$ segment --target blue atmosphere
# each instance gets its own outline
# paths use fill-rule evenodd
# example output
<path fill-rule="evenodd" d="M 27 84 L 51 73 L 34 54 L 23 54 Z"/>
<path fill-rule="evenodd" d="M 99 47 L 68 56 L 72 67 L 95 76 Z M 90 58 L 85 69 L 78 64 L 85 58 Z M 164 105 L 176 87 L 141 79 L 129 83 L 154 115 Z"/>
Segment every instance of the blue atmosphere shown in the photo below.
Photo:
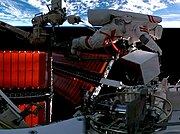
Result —
<path fill-rule="evenodd" d="M 152 15 L 154 15 L 162 17 L 162 20 L 161 25 L 165 28 L 180 28 L 180 0 L 66 0 L 65 6 L 67 11 L 67 15 L 77 15 L 81 17 L 84 21 L 88 22 L 87 15 L 87 10 L 90 9 L 100 9 L 102 8 L 119 10 L 128 11 L 147 14 Z M 51 0 L 1 0 L 0 3 L 0 21 L 3 21 L 10 24 L 10 25 L 17 26 L 32 26 L 31 21 L 35 14 L 42 13 L 47 13 L 48 11 L 47 4 L 51 4 Z M 66 22 L 61 26 L 70 26 Z"/>

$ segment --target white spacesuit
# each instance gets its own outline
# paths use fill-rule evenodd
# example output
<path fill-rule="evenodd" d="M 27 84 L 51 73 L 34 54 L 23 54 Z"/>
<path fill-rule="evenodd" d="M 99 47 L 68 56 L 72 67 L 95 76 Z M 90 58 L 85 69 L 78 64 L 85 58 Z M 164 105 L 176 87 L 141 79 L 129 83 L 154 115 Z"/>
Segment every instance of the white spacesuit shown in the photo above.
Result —
<path fill-rule="evenodd" d="M 160 17 L 147 15 L 136 13 L 120 11 L 107 9 L 90 9 L 92 10 L 88 10 L 88 20 L 92 25 L 99 26 L 103 26 L 95 32 L 92 36 L 83 36 L 72 40 L 71 53 L 73 54 L 77 54 L 80 50 L 85 49 L 95 49 L 103 47 L 105 45 L 109 45 L 105 43 L 107 39 L 115 40 L 119 38 L 122 38 L 128 40 L 129 45 L 134 44 L 139 41 L 143 44 L 145 45 L 153 51 L 157 52 L 160 55 L 162 55 L 162 52 L 160 48 L 153 39 L 160 39 L 162 34 L 163 29 L 161 25 L 157 25 L 163 20 Z M 79 22 L 82 20 L 78 17 L 76 17 L 70 16 L 68 20 L 69 23 L 74 24 Z"/>

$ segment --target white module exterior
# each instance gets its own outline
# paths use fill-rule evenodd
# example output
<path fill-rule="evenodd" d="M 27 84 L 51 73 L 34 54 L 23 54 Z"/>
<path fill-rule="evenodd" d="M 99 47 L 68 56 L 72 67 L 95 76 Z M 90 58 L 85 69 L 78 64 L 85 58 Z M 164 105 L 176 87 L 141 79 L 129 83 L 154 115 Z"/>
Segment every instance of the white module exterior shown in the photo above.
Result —
<path fill-rule="evenodd" d="M 139 50 L 137 50 L 133 52 L 126 55 L 122 57 L 122 59 L 124 63 L 125 67 L 127 67 L 128 70 L 129 68 L 131 72 L 135 71 L 134 73 L 140 76 L 136 76 L 138 77 L 143 81 L 143 85 L 144 84 L 150 83 L 149 82 L 160 74 L 160 66 L 158 56 L 158 55 L 159 54 L 150 52 Z"/>

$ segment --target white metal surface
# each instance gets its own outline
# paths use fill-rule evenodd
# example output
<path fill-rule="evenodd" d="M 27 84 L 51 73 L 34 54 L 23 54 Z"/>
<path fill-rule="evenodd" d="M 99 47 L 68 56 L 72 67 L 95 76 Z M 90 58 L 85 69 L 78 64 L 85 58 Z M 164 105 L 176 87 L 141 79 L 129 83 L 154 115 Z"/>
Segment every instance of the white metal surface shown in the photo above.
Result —
<path fill-rule="evenodd" d="M 84 124 L 83 117 L 79 117 L 77 118 L 73 118 L 66 120 L 54 123 L 52 123 L 48 125 L 32 127 L 32 128 L 13 129 L 4 129 L 0 130 L 0 134 L 84 134 Z"/>
<path fill-rule="evenodd" d="M 124 61 L 124 64 L 127 69 L 127 71 L 129 71 L 141 79 L 145 85 L 146 84 L 150 82 L 150 81 L 160 74 L 160 66 L 158 57 L 157 53 L 155 53 L 139 50 L 137 50 L 133 52 L 126 55 L 122 57 L 122 61 Z"/>

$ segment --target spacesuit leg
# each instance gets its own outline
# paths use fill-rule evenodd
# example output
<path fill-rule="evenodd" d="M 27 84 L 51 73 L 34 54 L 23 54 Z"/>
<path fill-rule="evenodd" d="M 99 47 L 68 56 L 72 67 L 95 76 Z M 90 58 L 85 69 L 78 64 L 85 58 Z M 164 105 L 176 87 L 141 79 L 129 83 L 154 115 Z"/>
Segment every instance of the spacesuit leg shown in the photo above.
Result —
<path fill-rule="evenodd" d="M 143 34 L 139 37 L 139 38 L 142 43 L 147 47 L 153 51 L 157 52 L 159 55 L 162 55 L 162 50 L 161 49 L 151 37 L 146 33 L 145 33 Z"/>
<path fill-rule="evenodd" d="M 95 33 L 91 36 L 81 36 L 83 37 L 76 38 L 72 40 L 71 53 L 73 54 L 77 54 L 77 52 L 84 49 L 91 50 L 96 49 L 102 47 L 103 47 L 104 40 L 106 39 L 106 36 L 98 32 Z"/>

